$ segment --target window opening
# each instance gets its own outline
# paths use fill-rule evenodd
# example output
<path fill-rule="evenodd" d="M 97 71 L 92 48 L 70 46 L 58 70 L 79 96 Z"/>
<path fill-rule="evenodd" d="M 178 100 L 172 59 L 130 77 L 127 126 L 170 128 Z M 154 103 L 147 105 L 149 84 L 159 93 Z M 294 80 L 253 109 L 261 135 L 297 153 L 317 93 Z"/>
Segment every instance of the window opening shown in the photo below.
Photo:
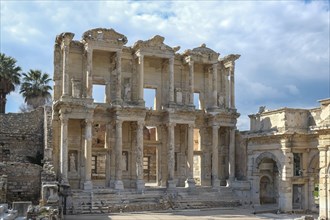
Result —
<path fill-rule="evenodd" d="M 93 86 L 93 98 L 95 103 L 105 103 L 106 101 L 105 102 L 106 87 L 105 85 L 95 84 Z"/>
<path fill-rule="evenodd" d="M 153 110 L 156 110 L 156 89 L 148 88 L 144 88 L 144 95 L 145 107 Z"/>
<path fill-rule="evenodd" d="M 302 163 L 301 159 L 301 155 L 302 157 L 301 153 L 293 153 L 294 159 L 294 176 L 302 176 L 301 161 Z"/>
<path fill-rule="evenodd" d="M 200 94 L 201 93 L 195 92 L 194 94 L 194 101 L 195 109 L 201 110 Z"/>

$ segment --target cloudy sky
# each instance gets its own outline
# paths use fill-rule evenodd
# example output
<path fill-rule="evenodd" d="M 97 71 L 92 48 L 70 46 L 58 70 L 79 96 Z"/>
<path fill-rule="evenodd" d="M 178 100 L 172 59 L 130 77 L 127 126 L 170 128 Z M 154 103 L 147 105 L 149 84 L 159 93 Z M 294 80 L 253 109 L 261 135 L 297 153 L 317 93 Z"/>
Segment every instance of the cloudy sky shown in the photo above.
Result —
<path fill-rule="evenodd" d="M 241 54 L 241 58 L 236 63 L 236 106 L 241 115 L 238 124 L 239 130 L 245 130 L 249 128 L 248 114 L 257 113 L 259 106 L 264 105 L 268 109 L 275 109 L 283 107 L 304 108 L 319 107 L 318 100 L 330 97 L 330 77 L 329 50 L 330 46 L 329 1 L 305 1 L 301 0 L 273 1 L 143 1 L 44 1 L 1 0 L 0 46 L 1 52 L 16 59 L 19 66 L 26 72 L 32 69 L 39 69 L 53 75 L 53 49 L 55 36 L 63 32 L 74 32 L 76 40 L 80 40 L 84 31 L 97 27 L 112 28 L 128 37 L 128 47 L 138 40 L 146 40 L 157 34 L 165 36 L 165 43 L 171 46 L 181 46 L 181 51 L 194 48 L 204 43 L 209 47 L 218 52 L 222 57 L 231 54 Z M 18 112 L 23 100 L 20 94 L 16 91 L 8 95 L 7 112 Z"/>

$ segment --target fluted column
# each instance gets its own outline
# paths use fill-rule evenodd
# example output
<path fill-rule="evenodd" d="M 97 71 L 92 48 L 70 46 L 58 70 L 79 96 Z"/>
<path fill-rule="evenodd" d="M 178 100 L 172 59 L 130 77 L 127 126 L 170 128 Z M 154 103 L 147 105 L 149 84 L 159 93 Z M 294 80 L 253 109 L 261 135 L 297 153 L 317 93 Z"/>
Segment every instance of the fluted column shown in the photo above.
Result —
<path fill-rule="evenodd" d="M 85 175 L 84 190 L 90 190 L 93 188 L 91 179 L 92 161 L 92 120 L 90 119 L 86 119 L 85 122 L 86 122 L 85 129 L 85 152 L 84 150 L 85 156 Z"/>
<path fill-rule="evenodd" d="M 145 187 L 145 185 L 143 177 L 143 132 L 144 124 L 142 121 L 138 121 L 137 124 L 137 139 L 136 158 L 136 162 L 137 180 L 136 187 L 138 191 L 143 190 Z"/>
<path fill-rule="evenodd" d="M 121 86 L 122 88 L 121 81 L 121 57 L 122 53 L 121 51 L 117 51 L 116 54 L 116 82 L 117 80 L 116 87 L 116 95 L 115 104 L 121 104 L 122 100 L 121 95 Z"/>
<path fill-rule="evenodd" d="M 229 67 L 230 77 L 230 107 L 233 109 L 235 109 L 235 90 L 234 75 L 234 64 Z"/>
<path fill-rule="evenodd" d="M 124 189 L 123 183 L 122 180 L 122 123 L 124 123 L 120 120 L 117 120 L 116 123 L 116 130 L 115 153 L 115 183 L 114 188 L 118 190 L 120 190 Z"/>
<path fill-rule="evenodd" d="M 86 50 L 87 61 L 86 74 L 86 94 L 87 98 L 92 98 L 93 96 L 92 91 L 93 93 L 93 85 L 92 72 L 93 66 L 92 62 L 93 56 L 93 50 L 91 48 L 87 47 Z"/>
<path fill-rule="evenodd" d="M 60 164 L 61 178 L 61 182 L 65 184 L 68 184 L 68 118 L 62 115 L 61 116 L 60 118 L 61 122 L 61 136 L 60 155 Z"/>
<path fill-rule="evenodd" d="M 171 57 L 169 60 L 169 102 L 172 103 L 174 102 L 174 57 Z"/>
<path fill-rule="evenodd" d="M 231 183 L 235 180 L 235 127 L 234 127 L 230 129 L 230 136 L 229 153 L 229 179 L 228 183 L 230 187 Z"/>
<path fill-rule="evenodd" d="M 138 97 L 139 101 L 145 101 L 143 100 L 144 98 L 144 55 L 139 54 L 141 55 L 138 56 L 139 72 L 139 94 L 138 92 L 139 96 Z"/>
<path fill-rule="evenodd" d="M 69 81 L 70 83 L 68 71 L 69 63 L 69 51 L 70 43 L 72 40 L 74 36 L 74 34 L 72 33 L 64 33 L 63 35 L 61 49 L 62 49 L 63 57 L 63 61 L 62 65 L 63 65 L 62 87 L 62 94 L 63 96 L 67 96 L 69 93 Z"/>
<path fill-rule="evenodd" d="M 187 167 L 188 165 L 187 179 L 185 183 L 185 187 L 189 187 L 191 188 L 195 187 L 195 183 L 193 173 L 193 167 L 194 147 L 194 135 L 193 137 L 194 130 L 194 126 L 193 124 L 189 124 L 188 126 L 187 145 L 188 150 L 187 151 Z"/>
<path fill-rule="evenodd" d="M 217 86 L 218 82 L 217 77 L 218 73 L 217 72 L 217 68 L 218 64 L 217 63 L 212 65 L 213 73 L 212 78 L 213 84 L 212 89 L 213 87 L 212 93 L 212 97 L 213 107 L 217 108 L 217 98 L 218 100 L 217 95 L 218 97 Z"/>
<path fill-rule="evenodd" d="M 212 128 L 212 187 L 216 188 L 219 187 L 220 187 L 220 182 L 218 176 L 218 136 L 219 126 L 215 125 L 213 125 Z"/>
<path fill-rule="evenodd" d="M 189 105 L 194 105 L 194 61 L 189 61 Z"/>
<path fill-rule="evenodd" d="M 174 133 L 175 123 L 169 123 L 168 126 L 168 174 L 167 187 L 170 188 L 175 188 L 176 186 L 176 184 L 174 179 L 174 175 L 175 153 L 175 148 Z"/>

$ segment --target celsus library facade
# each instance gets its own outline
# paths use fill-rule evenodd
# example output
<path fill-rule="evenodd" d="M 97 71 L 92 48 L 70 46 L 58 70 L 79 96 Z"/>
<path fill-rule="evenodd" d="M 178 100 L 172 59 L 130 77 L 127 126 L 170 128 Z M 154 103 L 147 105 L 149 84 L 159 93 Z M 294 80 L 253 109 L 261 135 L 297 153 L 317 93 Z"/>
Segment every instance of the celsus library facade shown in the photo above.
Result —
<path fill-rule="evenodd" d="M 280 211 L 305 210 L 320 211 L 320 216 L 329 216 L 329 183 L 330 99 L 320 100 L 320 107 L 307 110 L 286 108 L 275 110 L 260 109 L 258 113 L 251 116 L 251 131 L 237 132 L 236 125 L 239 114 L 235 106 L 235 62 L 239 62 L 240 55 L 234 54 L 223 56 L 204 45 L 178 53 L 180 47 L 167 46 L 164 42 L 164 37 L 156 36 L 148 40 L 139 40 L 131 46 L 125 46 L 128 38 L 114 30 L 98 28 L 86 31 L 80 40 L 73 40 L 74 34 L 66 32 L 56 36 L 54 52 L 54 97 L 52 117 L 52 146 L 44 151 L 52 161 L 59 181 L 63 184 L 68 184 L 72 190 L 85 192 L 100 189 L 111 189 L 119 191 L 132 190 L 143 193 L 150 188 L 164 188 L 172 192 L 184 187 L 193 191 L 205 187 L 220 190 L 230 189 L 234 197 L 248 204 L 258 205 L 268 203 L 278 204 Z M 152 106 L 145 106 L 149 99 L 153 101 Z M 97 100 L 97 94 L 102 94 L 102 100 Z"/>

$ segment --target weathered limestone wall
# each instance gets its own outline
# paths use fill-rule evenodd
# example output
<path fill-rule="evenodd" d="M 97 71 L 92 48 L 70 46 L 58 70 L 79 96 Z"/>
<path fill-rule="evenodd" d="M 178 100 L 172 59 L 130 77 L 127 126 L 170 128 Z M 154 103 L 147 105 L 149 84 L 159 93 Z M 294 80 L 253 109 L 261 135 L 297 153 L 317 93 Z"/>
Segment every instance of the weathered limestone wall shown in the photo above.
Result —
<path fill-rule="evenodd" d="M 40 164 L 44 154 L 44 148 L 47 155 L 45 159 L 49 161 L 52 160 L 51 146 L 52 140 L 52 133 L 50 125 L 51 121 L 51 107 L 41 107 L 33 111 L 25 113 L 20 113 L 0 114 L 0 175 L 7 175 L 7 192 L 6 196 L 7 202 L 19 201 L 26 200 L 36 202 L 38 201 L 40 193 L 41 177 L 42 166 Z"/>
<path fill-rule="evenodd" d="M 28 156 L 34 158 L 39 154 L 43 154 L 44 137 L 43 139 L 44 127 L 44 118 L 43 116 L 44 112 L 43 108 L 39 108 L 36 110 L 31 112 L 25 113 L 18 113 L 0 114 L 0 161 L 29 162 Z"/>
<path fill-rule="evenodd" d="M 42 168 L 41 166 L 35 164 L 25 163 L 7 162 L 3 162 L 5 163 L 0 163 L 0 174 L 8 174 L 7 185 L 7 202 L 11 203 L 15 201 L 31 201 L 37 203 L 39 199 L 40 193 L 41 188 L 40 175 Z"/>

